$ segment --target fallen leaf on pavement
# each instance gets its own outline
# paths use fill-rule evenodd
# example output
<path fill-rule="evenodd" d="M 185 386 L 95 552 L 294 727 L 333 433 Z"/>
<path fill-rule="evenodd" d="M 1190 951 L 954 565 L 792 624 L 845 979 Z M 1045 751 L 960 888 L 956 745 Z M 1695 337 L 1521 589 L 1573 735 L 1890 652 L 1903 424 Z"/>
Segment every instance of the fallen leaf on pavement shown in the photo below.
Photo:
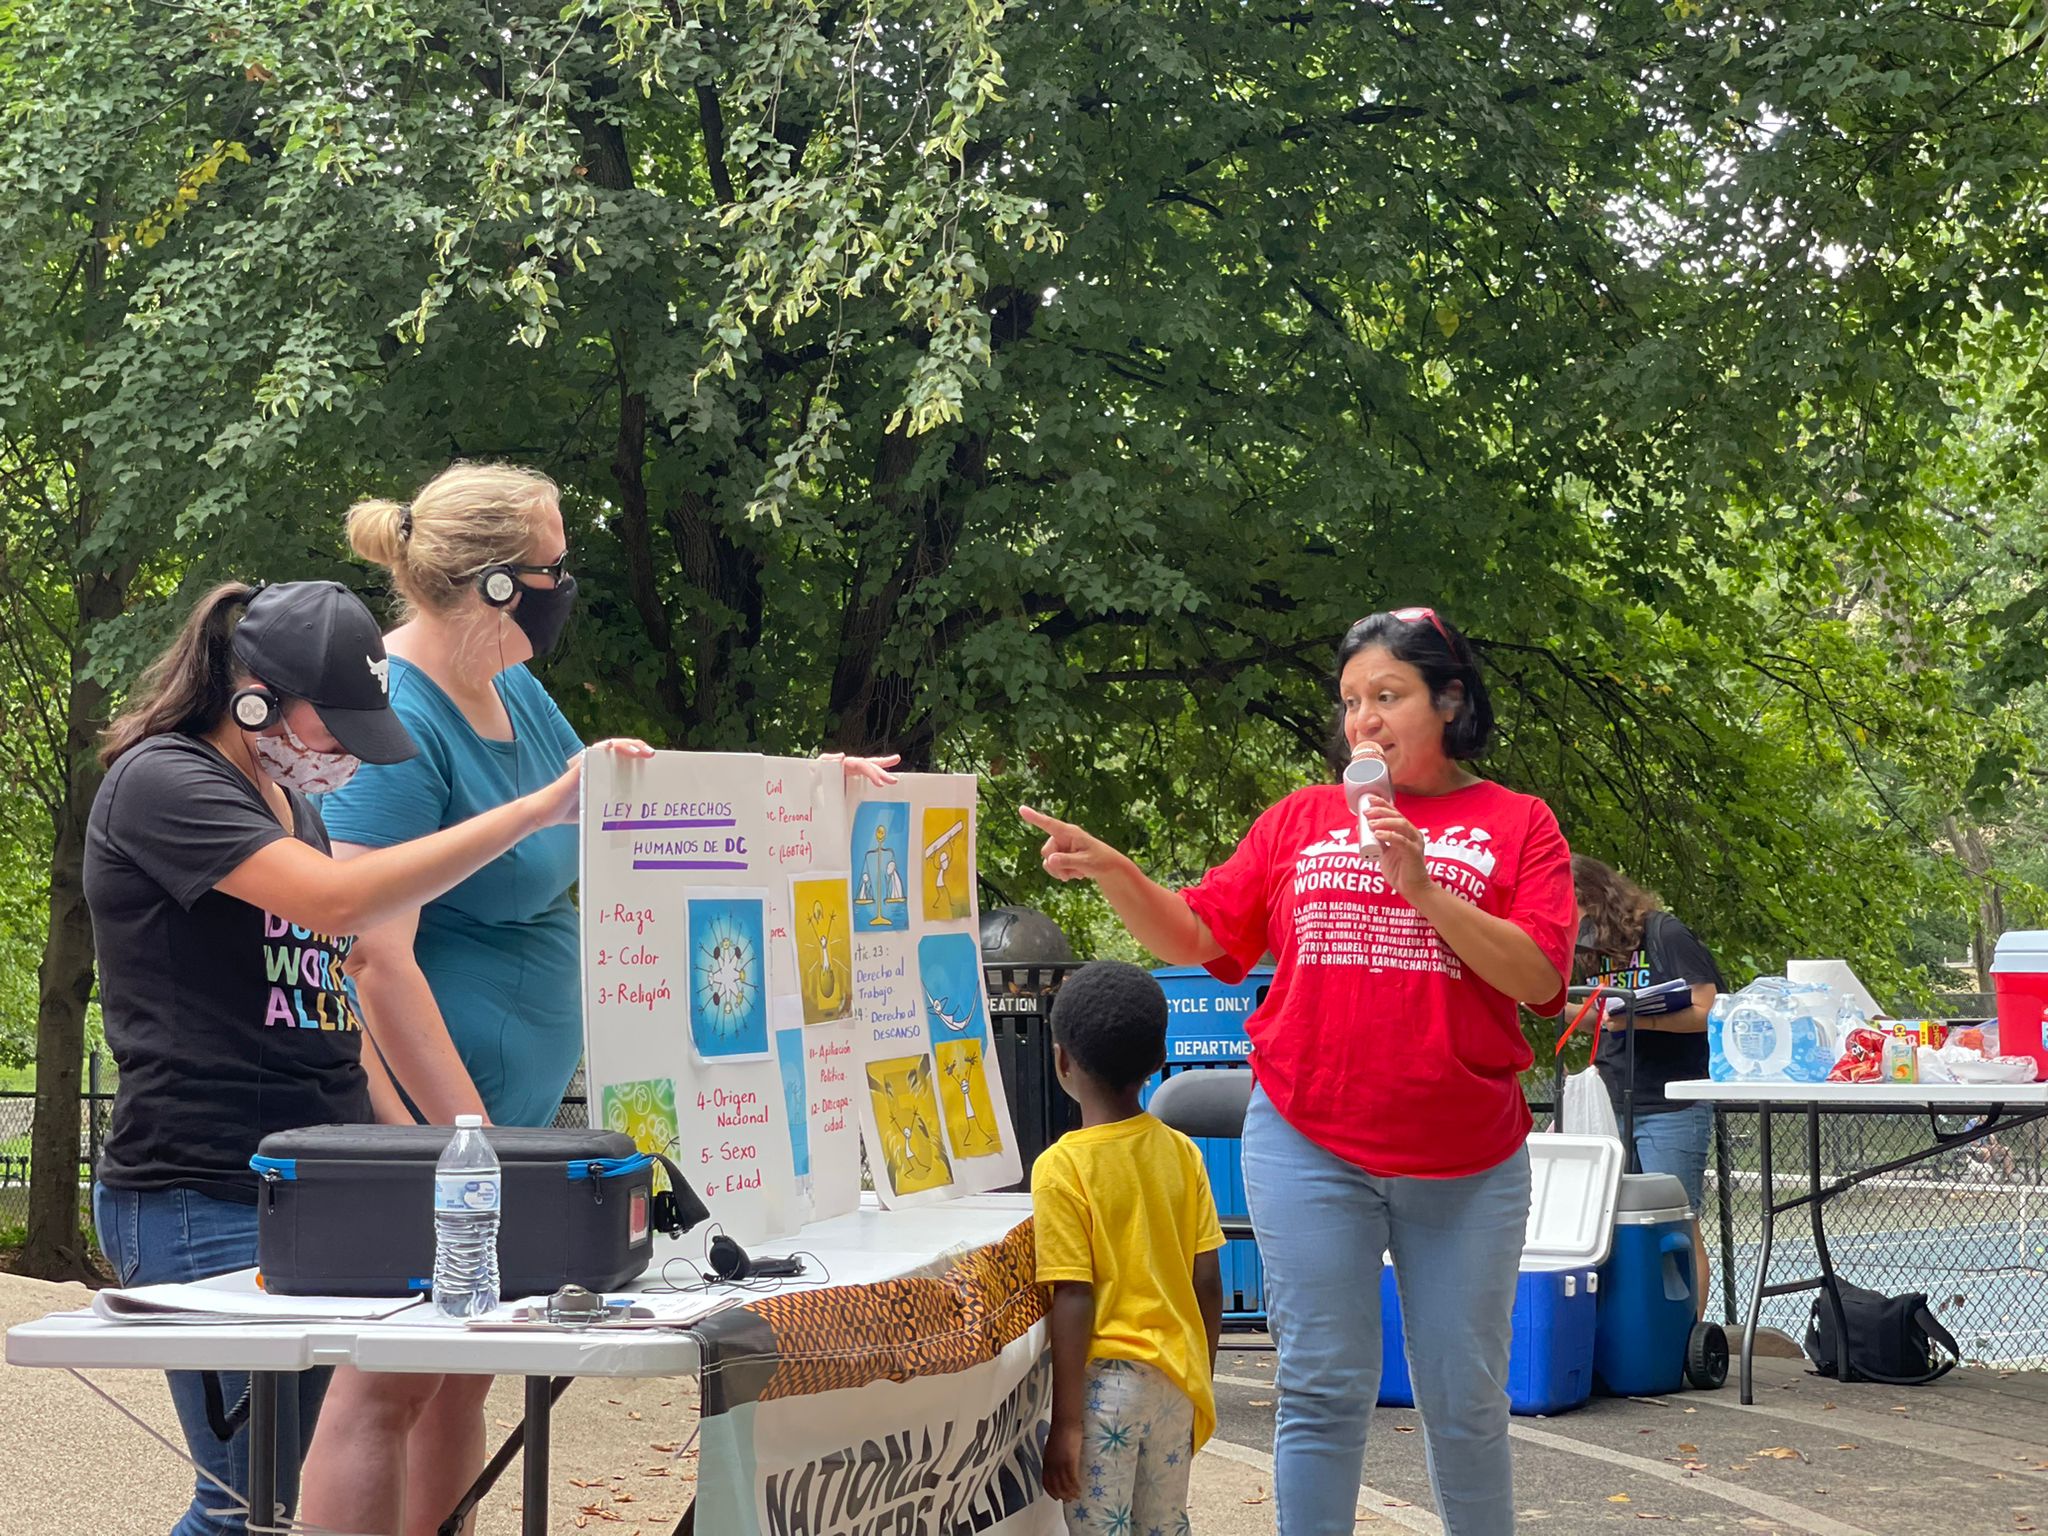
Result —
<path fill-rule="evenodd" d="M 1412 1433 L 1416 1432 L 1415 1426 L 1403 1425 L 1398 1425 L 1393 1427 L 1396 1433 Z"/>
<path fill-rule="evenodd" d="M 666 1443 L 652 1443 L 649 1448 L 656 1452 L 666 1454 L 673 1454 L 677 1448 L 677 1444 L 673 1442 Z"/>
<path fill-rule="evenodd" d="M 1766 1458 L 1777 1460 L 1805 1459 L 1802 1453 L 1793 1448 L 1781 1446 L 1765 1448 L 1752 1454 Z"/>
<path fill-rule="evenodd" d="M 629 1410 L 628 1416 L 630 1420 L 637 1421 L 642 1420 L 642 1413 L 638 1410 Z"/>
<path fill-rule="evenodd" d="M 1688 1443 L 1680 1443 L 1677 1448 L 1680 1453 L 1690 1455 L 1697 1454 L 1698 1448 L 1696 1444 Z"/>
<path fill-rule="evenodd" d="M 1853 1443 L 1844 1443 L 1836 1446 L 1836 1450 L 1849 1451 L 1858 1449 L 1857 1445 Z"/>
<path fill-rule="evenodd" d="M 1252 1399 L 1247 1401 L 1249 1406 L 1260 1407 L 1273 1405 L 1273 1399 Z"/>
<path fill-rule="evenodd" d="M 1241 1502 L 1248 1505 L 1256 1505 L 1265 1503 L 1268 1499 L 1267 1491 L 1261 1486 L 1256 1490 L 1254 1495 L 1243 1499 Z"/>
<path fill-rule="evenodd" d="M 1667 1514 L 1637 1511 L 1634 1516 L 1639 1520 L 1668 1521 L 1675 1519 L 1675 1517 Z"/>
<path fill-rule="evenodd" d="M 1627 1503 L 1631 1502 L 1631 1498 L 1627 1493 L 1623 1492 L 1610 1496 L 1607 1501 L 1615 1503 Z"/>

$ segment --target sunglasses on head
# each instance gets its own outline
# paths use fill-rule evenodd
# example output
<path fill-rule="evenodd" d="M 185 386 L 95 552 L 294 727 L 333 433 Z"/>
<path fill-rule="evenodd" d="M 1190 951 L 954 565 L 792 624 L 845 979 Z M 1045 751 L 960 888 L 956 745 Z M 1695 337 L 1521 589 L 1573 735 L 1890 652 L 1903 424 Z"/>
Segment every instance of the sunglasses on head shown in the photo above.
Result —
<path fill-rule="evenodd" d="M 1412 606 L 1390 610 L 1391 617 L 1404 623 L 1412 624 L 1426 621 L 1433 626 L 1454 654 L 1456 649 L 1447 631 L 1432 607 L 1422 606 Z"/>

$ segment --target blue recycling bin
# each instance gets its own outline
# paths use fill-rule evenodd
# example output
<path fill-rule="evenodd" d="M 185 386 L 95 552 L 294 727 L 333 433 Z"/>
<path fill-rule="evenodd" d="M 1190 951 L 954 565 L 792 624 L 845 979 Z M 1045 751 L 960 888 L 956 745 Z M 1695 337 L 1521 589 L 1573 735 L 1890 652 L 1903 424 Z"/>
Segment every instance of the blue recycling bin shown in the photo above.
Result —
<path fill-rule="evenodd" d="M 1166 995 L 1170 1012 L 1165 1073 L 1243 1064 L 1251 1050 L 1244 1023 L 1271 984 L 1272 967 L 1259 966 L 1240 984 L 1225 985 L 1201 967 L 1165 967 L 1153 972 Z M 1263 1324 L 1266 1314 L 1263 1293 L 1263 1274 L 1256 1244 L 1248 1239 L 1227 1242 L 1219 1257 L 1225 1302 L 1225 1319 L 1232 1322 Z M 1198 1140 L 1221 1218 L 1248 1219 L 1239 1140 L 1206 1138 Z M 1147 1102 L 1158 1077 L 1144 1091 Z"/>
<path fill-rule="evenodd" d="M 1600 1303 L 1594 1355 L 1595 1384 L 1601 1392 L 1619 1396 L 1656 1396 L 1678 1391 L 1685 1381 L 1688 1343 L 1697 1312 L 1696 1279 L 1690 1211 L 1682 1181 L 1669 1174 L 1626 1175 L 1621 1181 L 1611 1250 L 1600 1272 Z"/>

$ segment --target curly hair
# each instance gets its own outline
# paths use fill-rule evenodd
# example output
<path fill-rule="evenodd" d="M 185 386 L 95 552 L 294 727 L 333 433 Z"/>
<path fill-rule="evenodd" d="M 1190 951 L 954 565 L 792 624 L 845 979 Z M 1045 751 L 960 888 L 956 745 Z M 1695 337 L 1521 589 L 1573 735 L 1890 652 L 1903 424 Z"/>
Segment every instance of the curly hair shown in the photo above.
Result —
<path fill-rule="evenodd" d="M 1113 1091 L 1138 1085 L 1160 1068 L 1165 1056 L 1168 1010 L 1163 990 L 1151 975 L 1136 965 L 1119 961 L 1095 961 L 1069 975 L 1056 994 L 1050 1019 L 1054 1039 L 1066 1047 L 1076 1065 Z"/>
<path fill-rule="evenodd" d="M 1625 877 L 1605 862 L 1584 854 L 1573 854 L 1571 861 L 1575 892 L 1582 919 L 1582 937 L 1578 947 L 1604 956 L 1632 955 L 1643 944 L 1650 915 L 1665 908 L 1661 897 Z"/>

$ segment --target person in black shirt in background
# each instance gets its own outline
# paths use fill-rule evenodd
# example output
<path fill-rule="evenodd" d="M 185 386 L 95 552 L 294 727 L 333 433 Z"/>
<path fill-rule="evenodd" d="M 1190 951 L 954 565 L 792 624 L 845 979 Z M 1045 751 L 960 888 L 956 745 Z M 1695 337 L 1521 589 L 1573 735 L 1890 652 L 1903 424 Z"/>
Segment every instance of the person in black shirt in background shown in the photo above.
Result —
<path fill-rule="evenodd" d="M 1697 1307 L 1703 1317 L 1710 1270 L 1699 1224 L 1712 1119 L 1711 1104 L 1671 1102 L 1663 1091 L 1670 1082 L 1708 1076 L 1707 1015 L 1723 979 L 1713 956 L 1687 927 L 1663 907 L 1661 899 L 1596 858 L 1575 853 L 1571 863 L 1581 920 L 1576 965 L 1585 983 L 1633 990 L 1681 979 L 1691 984 L 1690 1007 L 1636 1018 L 1633 1111 L 1634 1158 L 1642 1173 L 1673 1173 L 1683 1182 L 1692 1211 Z M 1620 1121 L 1629 1068 L 1626 1032 L 1603 1030 L 1597 1062 Z"/>
<path fill-rule="evenodd" d="M 112 1124 L 92 1195 L 101 1246 L 122 1285 L 191 1281 L 256 1263 L 257 1183 L 248 1163 L 264 1134 L 300 1126 L 372 1119 L 360 1057 L 362 1024 L 342 974 L 354 933 L 440 894 L 529 834 L 576 815 L 581 756 L 547 787 L 437 834 L 338 864 L 308 793 L 338 787 L 360 761 L 401 762 L 417 749 L 388 705 L 386 652 L 368 608 L 338 583 L 304 582 L 262 588 L 225 584 L 203 597 L 177 638 L 137 683 L 102 747 L 108 771 L 89 814 L 83 883 L 94 926 L 105 1034 L 120 1073 Z M 209 1427 L 201 1374 L 169 1373 L 173 1400 L 201 1478 L 173 1536 L 243 1536 L 248 1463 L 247 1426 L 224 1444 Z M 328 1373 L 304 1372 L 279 1403 L 279 1492 L 288 1510 Z M 233 1404 L 244 1378 L 225 1375 L 221 1393 Z M 273 1512 L 255 1511 L 254 1524 L 271 1526 Z"/>

